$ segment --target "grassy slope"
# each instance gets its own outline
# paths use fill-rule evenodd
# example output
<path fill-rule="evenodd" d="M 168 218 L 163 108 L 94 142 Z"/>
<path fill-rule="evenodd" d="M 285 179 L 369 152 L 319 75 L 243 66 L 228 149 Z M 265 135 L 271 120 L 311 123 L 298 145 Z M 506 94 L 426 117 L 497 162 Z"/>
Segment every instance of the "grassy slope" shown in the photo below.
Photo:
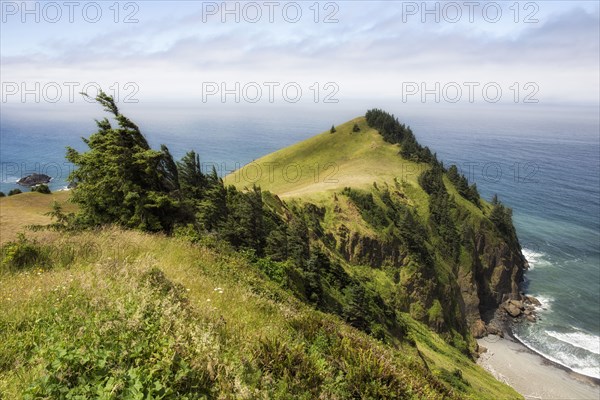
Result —
<path fill-rule="evenodd" d="M 369 128 L 364 118 L 360 117 L 338 126 L 333 134 L 327 131 L 306 140 L 263 157 L 224 178 L 226 184 L 232 184 L 241 189 L 255 184 L 284 198 L 298 197 L 315 199 L 347 186 L 359 189 L 370 187 L 375 179 L 379 183 L 386 182 L 393 185 L 394 178 L 404 179 L 416 187 L 419 173 L 426 166 L 400 159 L 398 155 L 399 147 L 385 142 L 376 130 Z M 351 132 L 355 122 L 360 126 L 360 132 Z"/>
<path fill-rule="evenodd" d="M 42 387 L 47 391 L 62 387 L 75 375 L 87 374 L 91 381 L 95 376 L 100 382 L 94 390 L 107 396 L 129 388 L 122 396 L 135 394 L 135 380 L 152 379 L 154 385 L 167 370 L 187 371 L 213 390 L 211 394 L 239 398 L 299 398 L 367 396 L 356 391 L 359 386 L 372 388 L 371 397 L 376 398 L 387 385 L 405 388 L 404 397 L 439 398 L 440 374 L 456 387 L 448 397 L 503 399 L 519 398 L 518 394 L 497 381 L 422 325 L 410 320 L 411 333 L 434 375 L 429 375 L 415 349 L 407 344 L 395 349 L 349 327 L 336 318 L 314 311 L 266 279 L 242 257 L 223 248 L 207 245 L 194 246 L 176 239 L 108 228 L 99 232 L 62 235 L 52 232 L 37 232 L 38 241 L 52 248 L 50 263 L 53 268 L 41 265 L 18 272 L 0 272 L 0 384 L 0 398 L 19 398 L 29 386 L 34 396 Z M 27 224 L 47 222 L 43 214 L 47 199 L 37 194 L 24 194 L 0 200 L 0 213 L 4 242 L 6 222 L 11 220 L 10 233 L 25 229 L 17 223 L 25 212 Z M 166 274 L 166 282 L 149 285 L 147 276 L 154 267 Z M 182 293 L 168 289 L 171 283 L 183 285 Z M 458 368 L 462 370 L 462 380 L 451 373 Z M 164 368 L 151 376 L 152 369 Z M 65 257 L 75 249 L 74 257 Z M 108 373 L 116 379 L 107 381 Z"/>
<path fill-rule="evenodd" d="M 49 217 L 42 215 L 50 210 L 54 200 L 63 203 L 69 196 L 69 191 L 59 191 L 48 195 L 35 192 L 27 192 L 17 195 L 1 198 L 0 205 L 0 243 L 12 240 L 16 237 L 17 232 L 25 226 L 37 224 L 46 224 L 51 221 Z M 73 206 L 69 204 L 65 208 L 65 212 L 72 211 Z"/>

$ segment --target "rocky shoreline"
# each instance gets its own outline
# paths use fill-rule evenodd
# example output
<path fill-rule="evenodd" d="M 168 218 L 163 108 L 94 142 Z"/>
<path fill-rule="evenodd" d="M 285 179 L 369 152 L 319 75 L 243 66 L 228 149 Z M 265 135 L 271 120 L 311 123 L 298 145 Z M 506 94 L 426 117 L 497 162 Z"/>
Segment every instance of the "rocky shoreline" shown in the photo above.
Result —
<path fill-rule="evenodd" d="M 520 323 L 526 321 L 533 323 L 540 318 L 537 314 L 536 310 L 542 307 L 541 302 L 533 296 L 529 296 L 521 293 L 518 299 L 510 299 L 503 302 L 494 312 L 492 316 L 487 323 L 480 319 L 472 329 L 473 335 L 476 339 L 482 338 L 488 335 L 497 335 L 503 338 L 506 333 L 512 336 L 510 323 Z"/>

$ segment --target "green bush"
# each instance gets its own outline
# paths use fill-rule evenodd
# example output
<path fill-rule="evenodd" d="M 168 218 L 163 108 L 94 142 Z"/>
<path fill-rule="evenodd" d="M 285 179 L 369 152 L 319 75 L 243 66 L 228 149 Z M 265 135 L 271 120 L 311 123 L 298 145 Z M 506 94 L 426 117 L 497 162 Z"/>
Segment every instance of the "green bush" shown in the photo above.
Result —
<path fill-rule="evenodd" d="M 49 260 L 48 251 L 36 242 L 27 238 L 21 233 L 16 241 L 7 242 L 0 250 L 1 258 L 0 270 L 15 271 L 33 267 L 44 267 L 49 265 Z"/>
<path fill-rule="evenodd" d="M 0 191 L 0 197 L 5 197 L 6 196 L 5 193 Z"/>
<path fill-rule="evenodd" d="M 8 192 L 8 196 L 10 196 L 20 194 L 23 192 L 20 189 L 16 188 L 17 189 L 13 189 Z"/>
<path fill-rule="evenodd" d="M 50 194 L 51 192 L 51 191 L 48 186 L 49 185 L 44 184 L 41 184 L 31 187 L 31 190 L 32 192 L 36 192 L 44 194 Z"/>
<path fill-rule="evenodd" d="M 287 276 L 287 267 L 286 263 L 282 262 L 277 262 L 272 260 L 268 258 L 259 258 L 255 263 L 258 268 L 263 272 L 272 280 L 282 285 L 285 281 Z"/>

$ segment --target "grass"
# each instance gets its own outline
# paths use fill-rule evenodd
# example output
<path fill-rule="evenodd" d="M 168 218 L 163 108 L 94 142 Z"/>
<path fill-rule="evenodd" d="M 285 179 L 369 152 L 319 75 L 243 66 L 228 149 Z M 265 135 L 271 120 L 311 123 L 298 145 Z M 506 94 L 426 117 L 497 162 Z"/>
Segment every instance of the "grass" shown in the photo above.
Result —
<path fill-rule="evenodd" d="M 17 237 L 17 233 L 25 228 L 25 226 L 46 224 L 51 222 L 51 218 L 43 214 L 49 212 L 54 201 L 61 203 L 65 203 L 64 212 L 70 212 L 74 210 L 75 206 L 66 202 L 69 196 L 69 191 L 58 191 L 50 194 L 43 194 L 35 192 L 26 192 L 16 195 L 0 198 L 0 244 L 13 240 Z"/>
<path fill-rule="evenodd" d="M 387 183 L 393 186 L 395 178 L 399 181 L 404 180 L 418 191 L 422 191 L 417 182 L 418 175 L 426 166 L 403 160 L 398 154 L 400 147 L 385 142 L 376 130 L 370 128 L 362 116 L 336 127 L 337 131 L 333 134 L 327 131 L 261 158 L 247 165 L 225 177 L 225 184 L 232 184 L 241 189 L 255 184 L 285 199 L 302 197 L 304 199 L 318 200 L 342 189 L 347 186 L 359 189 L 369 188 L 375 179 L 379 184 Z M 353 132 L 354 123 L 359 124 L 360 132 Z"/>
<path fill-rule="evenodd" d="M 27 243 L 43 255 L 11 268 L 0 269 L 0 398 L 110 398 L 332 398 L 511 399 L 520 397 L 419 323 L 405 316 L 415 347 L 406 342 L 385 344 L 347 325 L 336 317 L 314 310 L 268 279 L 250 261 L 223 244 L 194 245 L 184 240 L 108 227 L 97 231 L 70 234 L 42 231 L 28 235 Z M 45 222 L 52 199 L 34 193 L 0 199 L 4 233 L 26 231 L 25 225 Z M 366 274 L 373 273 L 380 284 L 386 285 L 384 273 L 365 270 Z M 11 223 L 9 229 L 3 224 L 8 213 Z M 59 200 L 64 201 L 68 194 L 60 194 Z"/>

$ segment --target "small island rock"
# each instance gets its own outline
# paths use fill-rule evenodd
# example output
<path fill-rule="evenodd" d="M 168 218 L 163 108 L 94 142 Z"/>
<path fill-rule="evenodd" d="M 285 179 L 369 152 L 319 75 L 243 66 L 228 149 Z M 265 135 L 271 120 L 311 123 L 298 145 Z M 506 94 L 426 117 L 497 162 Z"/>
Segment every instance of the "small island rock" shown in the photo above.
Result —
<path fill-rule="evenodd" d="M 52 178 L 50 176 L 43 174 L 39 174 L 35 173 L 30 175 L 23 177 L 17 181 L 17 184 L 28 187 L 37 185 L 42 184 L 46 184 L 50 182 Z"/>

